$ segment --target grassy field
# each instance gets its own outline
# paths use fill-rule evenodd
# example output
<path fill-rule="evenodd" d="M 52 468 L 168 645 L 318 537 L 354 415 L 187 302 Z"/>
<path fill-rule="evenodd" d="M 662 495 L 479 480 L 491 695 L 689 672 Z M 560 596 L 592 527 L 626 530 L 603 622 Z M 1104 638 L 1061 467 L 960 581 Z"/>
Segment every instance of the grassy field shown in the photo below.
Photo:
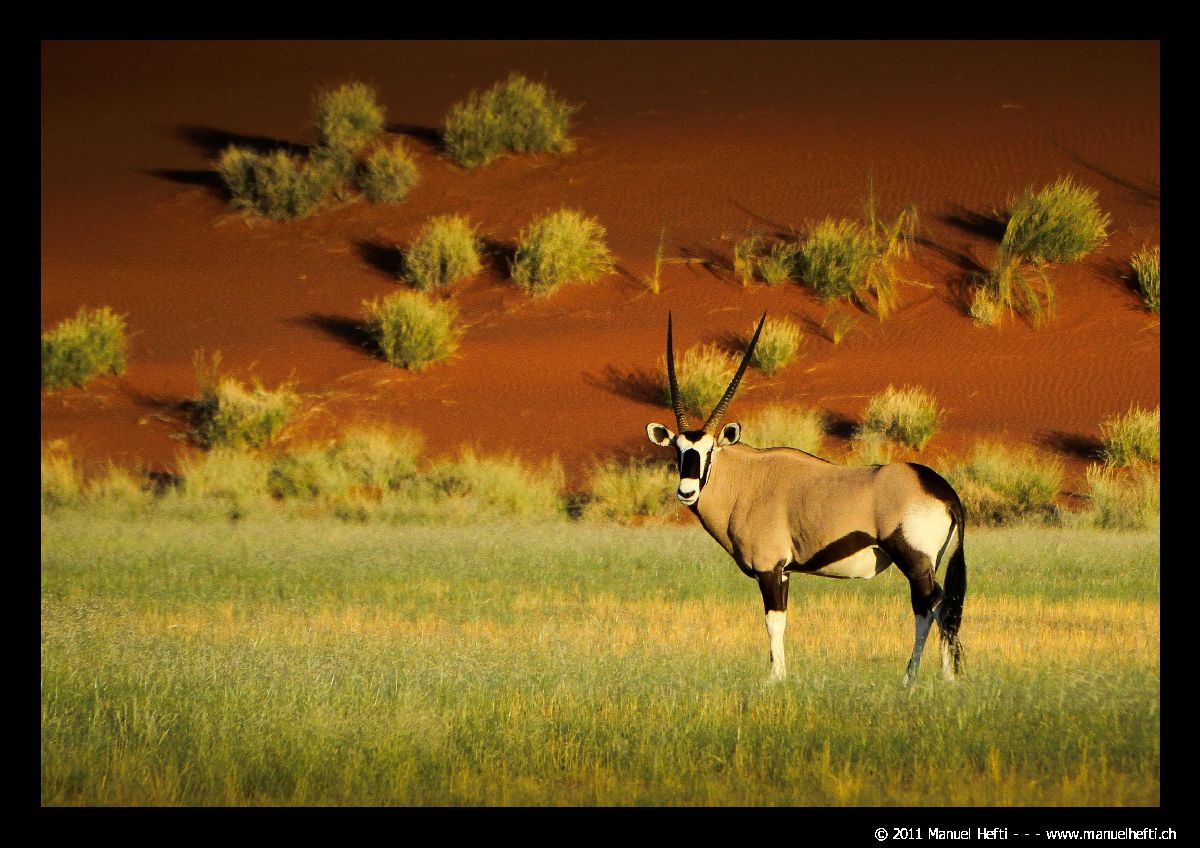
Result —
<path fill-rule="evenodd" d="M 1159 803 L 1159 535 L 1056 529 L 978 530 L 966 538 L 970 584 L 962 629 L 968 674 L 954 685 L 940 679 L 935 648 L 911 691 L 899 689 L 913 629 L 906 584 L 894 568 L 872 581 L 794 580 L 787 638 L 790 678 L 769 686 L 765 628 L 757 589 L 697 526 L 620 528 L 583 524 L 446 528 L 363 526 L 322 519 L 189 522 L 161 514 L 132 520 L 61 510 L 42 522 L 42 800 L 44 804 L 765 805 L 1151 805 Z"/>

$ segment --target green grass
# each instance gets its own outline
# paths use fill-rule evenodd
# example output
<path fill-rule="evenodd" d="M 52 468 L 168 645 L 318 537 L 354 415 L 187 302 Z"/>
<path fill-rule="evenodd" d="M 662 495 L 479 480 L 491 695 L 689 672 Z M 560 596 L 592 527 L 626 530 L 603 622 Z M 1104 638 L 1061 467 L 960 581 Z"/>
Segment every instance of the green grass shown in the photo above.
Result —
<path fill-rule="evenodd" d="M 261 154 L 231 145 L 222 153 L 216 168 L 229 191 L 236 206 L 250 210 L 272 220 L 291 220 L 305 217 L 318 209 L 341 179 L 340 167 L 333 158 L 317 156 L 304 161 L 282 150 Z"/>
<path fill-rule="evenodd" d="M 41 335 L 41 383 L 43 388 L 52 390 L 68 386 L 81 386 L 98 374 L 107 373 L 119 375 L 125 372 L 127 346 L 125 316 L 115 314 L 108 306 L 90 311 L 81 307 L 74 317 L 66 319 Z"/>
<path fill-rule="evenodd" d="M 475 229 L 465 216 L 445 215 L 430 219 L 421 229 L 410 248 L 404 252 L 403 276 L 418 289 L 425 290 L 438 289 L 479 272 L 482 267 L 478 238 Z"/>
<path fill-rule="evenodd" d="M 547 295 L 566 282 L 593 280 L 613 269 L 613 258 L 605 243 L 606 230 L 596 219 L 584 216 L 581 212 L 565 208 L 534 220 L 520 232 L 510 271 L 512 279 L 522 288 L 534 295 Z"/>
<path fill-rule="evenodd" d="M 1025 261 L 1041 264 L 1049 262 L 1077 262 L 1106 242 L 1110 216 L 1101 212 L 1096 203 L 1098 191 L 1074 184 L 1070 177 L 1065 177 L 1037 192 L 1030 188 L 1010 204 L 1009 217 L 1001 244 L 1005 251 Z"/>
<path fill-rule="evenodd" d="M 365 150 L 383 133 L 386 111 L 378 102 L 376 89 L 361 82 L 352 82 L 318 93 L 314 99 L 314 120 L 320 145 L 340 154 L 356 155 Z"/>
<path fill-rule="evenodd" d="M 359 180 L 359 186 L 368 199 L 373 202 L 400 203 L 406 199 L 409 192 L 418 181 L 419 177 L 415 162 L 401 140 L 390 145 L 376 148 L 366 159 Z"/>
<path fill-rule="evenodd" d="M 364 301 L 363 306 L 366 313 L 366 328 L 387 361 L 395 366 L 418 371 L 450 357 L 457 349 L 462 330 L 456 324 L 457 310 L 449 301 L 435 301 L 420 292 L 400 291 L 379 299 Z"/>
<path fill-rule="evenodd" d="M 793 447 L 815 455 L 821 455 L 824 445 L 825 432 L 823 418 L 820 412 L 800 405 L 769 406 L 742 418 L 742 441 L 759 448 L 778 446 Z"/>
<path fill-rule="evenodd" d="M 1058 523 L 1063 516 L 1054 501 L 1063 486 L 1063 466 L 1057 458 L 1036 453 L 1029 449 L 1015 450 L 985 443 L 977 445 L 970 460 L 947 469 L 945 475 L 962 500 L 969 524 L 996 526 L 1022 522 Z"/>
<path fill-rule="evenodd" d="M 579 108 L 561 101 L 552 90 L 542 84 L 532 82 L 519 74 L 514 73 L 506 80 L 481 93 L 472 91 L 466 101 L 453 105 L 446 117 L 443 138 L 445 147 L 450 156 L 461 165 L 472 168 L 486 164 L 506 151 L 525 153 L 566 153 L 574 148 L 569 136 L 571 118 Z"/>
<path fill-rule="evenodd" d="M 518 525 L 384 528 L 314 520 L 185 521 L 166 516 L 135 522 L 65 512 L 42 521 L 40 648 L 40 801 L 46 805 L 565 805 L 1154 806 L 1160 803 L 1159 539 L 1157 534 L 1050 529 L 974 530 L 966 536 L 971 583 L 962 630 L 969 665 L 956 685 L 938 679 L 936 651 L 930 651 L 912 690 L 897 685 L 910 649 L 912 621 L 906 584 L 894 568 L 869 581 L 793 579 L 786 682 L 767 686 L 767 650 L 758 590 L 699 528 Z"/>
<path fill-rule="evenodd" d="M 797 325 L 787 318 L 767 320 L 764 324 L 751 361 L 754 366 L 768 376 L 794 361 L 804 340 L 804 336 Z M 753 334 L 752 329 L 746 336 L 747 345 Z"/>
<path fill-rule="evenodd" d="M 736 370 L 736 364 L 714 344 L 691 347 L 675 362 L 680 401 L 687 412 L 702 418 L 706 417 L 723 395 Z M 672 407 L 669 382 L 664 358 L 659 368 L 658 381 L 661 397 L 668 408 Z"/>
<path fill-rule="evenodd" d="M 590 473 L 587 489 L 589 498 L 583 509 L 583 516 L 588 519 L 626 523 L 643 518 L 667 518 L 677 513 L 678 501 L 675 494 L 678 480 L 677 472 L 671 463 L 631 460 L 626 462 L 606 461 L 595 466 Z"/>
<path fill-rule="evenodd" d="M 1145 410 L 1133 405 L 1126 414 L 1113 416 L 1104 420 L 1100 427 L 1101 454 L 1105 463 L 1112 466 L 1121 466 L 1144 462 L 1160 462 L 1160 430 L 1161 408 L 1157 407 L 1153 410 Z"/>
<path fill-rule="evenodd" d="M 195 418 L 193 435 L 203 447 L 260 447 L 271 441 L 288 421 L 299 403 L 299 398 L 288 383 L 274 389 L 267 389 L 256 380 L 251 388 L 235 378 L 218 376 L 220 354 L 214 354 L 210 365 L 205 363 L 202 353 L 198 353 L 195 360 L 200 397 L 192 403 Z"/>
<path fill-rule="evenodd" d="M 734 272 L 744 286 L 757 279 L 772 287 L 793 280 L 797 275 L 800 247 L 797 243 L 789 241 L 773 241 L 768 243 L 760 232 L 752 232 L 734 245 L 733 254 Z"/>
<path fill-rule="evenodd" d="M 1134 273 L 1135 280 L 1144 303 L 1151 312 L 1159 315 L 1160 309 L 1160 248 L 1157 244 L 1154 248 L 1144 248 L 1131 258 L 1130 263 Z"/>
<path fill-rule="evenodd" d="M 920 451 L 937 430 L 944 412 L 938 409 L 935 399 L 921 387 L 912 387 L 898 390 L 889 385 L 884 393 L 873 397 L 869 400 L 861 430 L 867 433 L 876 433 Z"/>
<path fill-rule="evenodd" d="M 1160 514 L 1160 469 L 1140 466 L 1123 470 L 1091 464 L 1085 472 L 1091 504 L 1084 518 L 1094 526 L 1100 528 L 1125 530 L 1158 529 Z"/>

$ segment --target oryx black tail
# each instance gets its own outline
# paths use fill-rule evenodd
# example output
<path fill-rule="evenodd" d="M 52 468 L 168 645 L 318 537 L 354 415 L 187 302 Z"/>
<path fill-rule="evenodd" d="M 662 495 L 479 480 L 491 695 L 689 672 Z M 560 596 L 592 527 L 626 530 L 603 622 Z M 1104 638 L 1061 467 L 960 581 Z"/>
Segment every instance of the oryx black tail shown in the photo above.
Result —
<path fill-rule="evenodd" d="M 945 574 L 945 597 L 939 617 L 939 631 L 944 644 L 949 651 L 954 675 L 961 673 L 963 664 L 963 650 L 958 634 L 961 623 L 967 584 L 967 578 L 964 547 L 965 525 L 965 515 L 960 501 L 956 496 L 949 506 L 952 517 L 957 527 L 957 545 L 949 560 Z"/>

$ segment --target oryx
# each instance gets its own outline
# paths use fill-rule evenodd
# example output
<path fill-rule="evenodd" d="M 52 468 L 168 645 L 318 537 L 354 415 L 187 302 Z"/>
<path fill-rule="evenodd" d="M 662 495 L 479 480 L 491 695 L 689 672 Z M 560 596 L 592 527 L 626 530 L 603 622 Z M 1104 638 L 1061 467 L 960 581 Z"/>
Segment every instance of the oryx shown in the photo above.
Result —
<path fill-rule="evenodd" d="M 785 676 L 784 640 L 789 575 L 794 572 L 841 578 L 871 578 L 895 562 L 909 581 L 916 637 L 902 685 L 913 681 L 931 625 L 936 620 L 941 636 L 942 668 L 947 679 L 954 679 L 961 669 L 962 652 L 958 636 L 966 587 L 963 507 L 953 488 L 932 469 L 912 462 L 855 467 L 834 464 L 797 449 L 782 447 L 758 449 L 740 443 L 740 424 L 719 424 L 751 359 L 765 320 L 765 312 L 734 377 L 702 428 L 691 429 L 680 396 L 674 367 L 671 319 L 668 315 L 666 364 L 670 391 L 679 433 L 655 422 L 646 426 L 651 443 L 676 449 L 679 473 L 677 495 L 747 576 L 756 578 L 764 604 L 772 678 Z M 944 592 L 934 577 L 941 562 L 947 561 Z"/>

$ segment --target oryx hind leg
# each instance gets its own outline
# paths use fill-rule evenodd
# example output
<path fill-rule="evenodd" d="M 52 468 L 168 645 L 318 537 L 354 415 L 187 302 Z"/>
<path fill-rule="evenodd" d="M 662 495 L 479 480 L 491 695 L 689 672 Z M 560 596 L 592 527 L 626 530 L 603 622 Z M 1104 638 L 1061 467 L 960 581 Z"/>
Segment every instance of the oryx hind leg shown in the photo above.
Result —
<path fill-rule="evenodd" d="M 925 532 L 910 540 L 911 529 L 907 532 L 903 526 L 883 542 L 883 546 L 909 581 L 911 604 L 914 616 L 915 635 L 912 653 L 902 680 L 902 686 L 908 687 L 915 679 L 927 639 L 938 612 L 938 607 L 943 597 L 943 590 L 934 577 L 938 554 L 944 543 L 944 535 L 938 541 L 937 546 L 930 550 L 926 540 L 920 537 L 930 535 Z"/>

